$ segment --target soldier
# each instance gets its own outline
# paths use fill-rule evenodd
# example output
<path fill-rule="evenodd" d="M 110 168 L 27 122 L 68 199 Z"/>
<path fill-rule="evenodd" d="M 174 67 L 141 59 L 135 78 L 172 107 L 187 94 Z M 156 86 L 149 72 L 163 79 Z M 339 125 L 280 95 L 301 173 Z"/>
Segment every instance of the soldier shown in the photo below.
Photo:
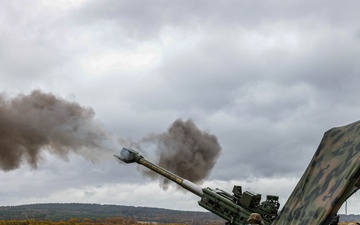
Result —
<path fill-rule="evenodd" d="M 261 215 L 257 213 L 251 213 L 247 221 L 248 221 L 248 224 L 263 224 L 263 221 Z"/>
<path fill-rule="evenodd" d="M 329 225 L 338 225 L 339 221 L 339 215 L 335 215 L 332 221 Z"/>

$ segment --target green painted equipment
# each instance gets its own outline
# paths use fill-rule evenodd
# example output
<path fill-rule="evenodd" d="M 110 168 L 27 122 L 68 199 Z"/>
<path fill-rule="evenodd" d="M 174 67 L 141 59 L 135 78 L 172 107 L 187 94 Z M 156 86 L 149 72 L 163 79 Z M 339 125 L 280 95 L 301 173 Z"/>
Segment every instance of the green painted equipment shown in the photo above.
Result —
<path fill-rule="evenodd" d="M 156 172 L 180 185 L 186 189 L 200 197 L 199 205 L 226 220 L 228 225 L 245 225 L 250 214 L 257 213 L 261 215 L 263 219 L 264 225 L 325 225 L 334 224 L 338 210 L 347 199 L 360 189 L 360 120 L 351 124 L 345 126 L 332 128 L 326 132 L 320 144 L 307 168 L 287 201 L 279 213 L 278 210 L 280 205 L 277 196 L 268 195 L 265 201 L 261 202 L 261 195 L 246 191 L 242 193 L 241 186 L 234 186 L 232 195 L 220 189 L 203 188 L 168 171 L 148 161 L 137 152 L 131 149 L 123 148 L 118 159 L 126 163 L 131 163 L 136 162 Z"/>
<path fill-rule="evenodd" d="M 185 189 L 199 196 L 200 198 L 199 205 L 226 220 L 230 225 L 243 225 L 247 224 L 247 220 L 251 213 L 259 213 L 263 219 L 264 225 L 269 225 L 276 218 L 279 207 L 278 196 L 268 195 L 265 201 L 261 202 L 261 196 L 262 195 L 247 191 L 243 192 L 241 186 L 234 186 L 232 194 L 219 189 L 203 188 L 183 178 L 178 176 L 147 160 L 135 150 L 126 148 L 123 148 L 120 153 L 120 156 L 115 155 L 116 158 L 126 163 L 133 163 L 135 162 L 144 166 L 172 181 L 176 183 Z"/>

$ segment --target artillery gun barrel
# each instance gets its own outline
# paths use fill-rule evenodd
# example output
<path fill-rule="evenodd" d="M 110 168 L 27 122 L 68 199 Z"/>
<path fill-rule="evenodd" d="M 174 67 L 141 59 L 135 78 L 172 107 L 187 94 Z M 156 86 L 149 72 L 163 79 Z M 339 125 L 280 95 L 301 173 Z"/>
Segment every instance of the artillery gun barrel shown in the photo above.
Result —
<path fill-rule="evenodd" d="M 219 189 L 203 188 L 147 160 L 135 150 L 126 148 L 122 148 L 119 156 L 115 155 L 114 156 L 124 163 L 133 163 L 135 162 L 144 166 L 170 180 L 176 183 L 185 189 L 197 195 L 202 199 L 197 203 L 202 207 L 226 220 L 228 225 L 246 225 L 249 217 L 251 213 L 258 213 L 262 215 L 264 225 L 270 225 L 277 215 L 280 204 L 277 196 L 267 196 L 266 201 L 261 202 L 261 196 L 262 195 L 246 191 L 243 193 L 240 186 L 234 186 L 233 191 L 233 195 L 224 191 Z"/>
<path fill-rule="evenodd" d="M 157 173 L 170 180 L 171 180 L 179 185 L 185 189 L 201 197 L 203 196 L 203 189 L 199 186 L 195 184 L 190 181 L 183 178 L 147 160 L 139 153 L 135 150 L 126 148 L 122 148 L 120 152 L 120 156 L 114 155 L 117 158 L 123 162 L 128 163 L 133 163 L 135 162 L 144 166 Z"/>

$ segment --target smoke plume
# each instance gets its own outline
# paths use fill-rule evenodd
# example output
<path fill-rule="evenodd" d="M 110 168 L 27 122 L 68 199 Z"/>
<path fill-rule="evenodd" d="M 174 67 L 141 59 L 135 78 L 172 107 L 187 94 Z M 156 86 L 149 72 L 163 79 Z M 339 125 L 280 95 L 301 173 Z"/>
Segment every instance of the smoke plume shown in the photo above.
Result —
<path fill-rule="evenodd" d="M 6 171 L 16 169 L 24 162 L 28 163 L 32 168 L 37 168 L 38 164 L 42 159 L 41 152 L 46 150 L 65 159 L 70 151 L 81 155 L 90 160 L 95 160 L 103 156 L 103 150 L 114 150 L 112 139 L 102 127 L 94 118 L 95 114 L 91 108 L 81 106 L 77 103 L 68 101 L 51 94 L 36 90 L 28 95 L 21 94 L 13 98 L 7 98 L 0 94 L 0 169 Z M 137 142 L 131 142 L 122 140 L 122 144 L 145 152 L 148 145 L 155 147 L 159 165 L 164 168 L 178 175 L 198 184 L 208 177 L 220 153 L 221 148 L 216 136 L 200 130 L 191 120 L 183 121 L 179 118 L 168 128 L 167 132 L 149 135 Z M 158 175 L 150 171 L 143 171 L 147 176 L 158 177 Z M 164 179 L 162 183 L 162 188 L 167 189 L 168 181 Z"/>
<path fill-rule="evenodd" d="M 178 119 L 170 126 L 166 132 L 159 134 L 151 134 L 139 141 L 131 144 L 133 148 L 146 150 L 146 146 L 155 145 L 158 157 L 158 165 L 174 173 L 195 183 L 200 184 L 208 177 L 220 154 L 221 148 L 216 136 L 200 130 L 194 123 L 192 120 L 185 121 Z M 146 176 L 157 177 L 159 176 L 151 171 L 142 171 Z M 169 181 L 165 179 L 161 179 L 161 186 L 166 190 Z"/>
<path fill-rule="evenodd" d="M 28 95 L 22 95 L 9 99 L 2 95 L 0 97 L 0 169 L 7 171 L 15 169 L 19 167 L 23 161 L 28 163 L 31 167 L 36 168 L 41 157 L 41 151 L 46 150 L 65 159 L 70 151 L 80 154 L 88 159 L 95 160 L 89 156 L 106 148 L 105 144 L 108 143 L 109 137 L 94 119 L 95 113 L 91 108 L 83 107 L 76 103 L 67 101 L 52 94 L 48 94 L 38 91 L 34 91 Z"/>

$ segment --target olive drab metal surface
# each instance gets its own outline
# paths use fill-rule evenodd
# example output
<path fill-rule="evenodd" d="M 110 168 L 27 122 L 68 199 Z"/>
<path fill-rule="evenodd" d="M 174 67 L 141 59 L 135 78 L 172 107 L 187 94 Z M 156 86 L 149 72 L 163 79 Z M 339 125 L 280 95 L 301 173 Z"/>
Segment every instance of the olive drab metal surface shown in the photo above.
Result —
<path fill-rule="evenodd" d="M 309 165 L 304 173 L 284 206 L 272 225 L 328 225 L 347 198 L 357 191 L 360 187 L 360 120 L 348 125 L 331 129 L 325 133 L 318 148 Z"/>
<path fill-rule="evenodd" d="M 147 160 L 138 152 L 135 150 L 126 148 L 122 148 L 119 155 L 114 155 L 116 158 L 125 163 L 137 163 L 146 167 L 151 170 L 183 187 L 185 189 L 199 196 L 200 198 L 199 205 L 222 218 L 226 220 L 228 225 L 244 225 L 249 224 L 247 220 L 252 213 L 256 213 L 262 217 L 262 225 L 270 225 L 272 221 L 276 218 L 280 204 L 278 201 L 278 196 L 271 195 L 267 195 L 265 201 L 261 201 L 261 195 L 247 191 L 243 192 L 241 186 L 234 186 L 233 191 L 233 195 L 227 192 L 219 189 L 203 188 Z"/>
<path fill-rule="evenodd" d="M 138 163 L 171 180 L 200 197 L 199 205 L 226 220 L 228 225 L 243 225 L 248 224 L 247 218 L 254 213 L 261 215 L 264 225 L 327 225 L 331 224 L 338 211 L 345 201 L 360 188 L 360 121 L 344 126 L 331 129 L 325 133 L 316 152 L 311 161 L 280 213 L 278 214 L 279 205 L 278 196 L 267 195 L 265 201 L 261 202 L 261 195 L 247 191 L 242 192 L 241 186 L 234 186 L 232 194 L 219 189 L 203 188 L 160 167 L 147 160 L 135 150 L 124 148 L 121 151 L 119 156 L 113 155 L 121 161 L 127 163 Z"/>

